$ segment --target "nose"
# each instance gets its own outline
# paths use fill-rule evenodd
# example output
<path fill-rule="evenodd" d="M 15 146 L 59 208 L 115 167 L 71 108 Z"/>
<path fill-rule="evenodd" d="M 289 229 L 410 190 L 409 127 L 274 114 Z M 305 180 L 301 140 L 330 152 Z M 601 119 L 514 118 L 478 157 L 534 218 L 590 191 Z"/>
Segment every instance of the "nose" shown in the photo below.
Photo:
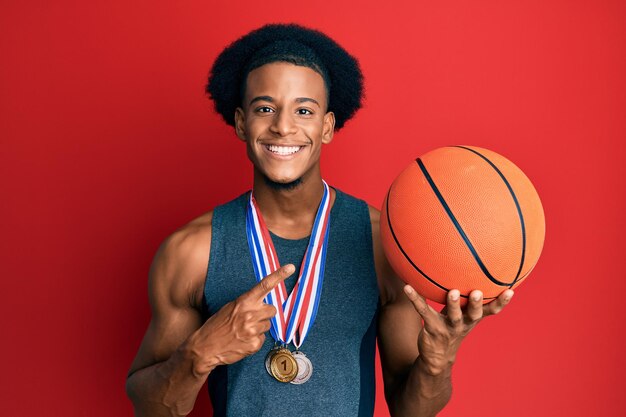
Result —
<path fill-rule="evenodd" d="M 296 126 L 293 119 L 292 115 L 287 111 L 278 111 L 275 116 L 270 127 L 271 132 L 280 136 L 283 137 L 287 136 L 296 132 Z"/>

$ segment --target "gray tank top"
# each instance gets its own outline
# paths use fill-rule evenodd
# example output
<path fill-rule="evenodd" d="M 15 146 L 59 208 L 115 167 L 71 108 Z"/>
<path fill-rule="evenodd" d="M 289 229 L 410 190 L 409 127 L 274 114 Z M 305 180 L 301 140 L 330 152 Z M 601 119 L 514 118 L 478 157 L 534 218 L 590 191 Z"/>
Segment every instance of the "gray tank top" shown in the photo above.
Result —
<path fill-rule="evenodd" d="M 315 322 L 301 348 L 313 364 L 313 374 L 309 381 L 301 385 L 278 382 L 267 373 L 264 365 L 265 357 L 275 343 L 268 331 L 264 345 L 259 352 L 231 365 L 218 367 L 209 376 L 208 384 L 215 417 L 268 416 L 373 416 L 375 389 L 374 362 L 377 312 L 379 297 L 372 248 L 371 224 L 367 204 L 336 189 L 336 199 L 331 210 L 330 230 L 323 287 Z M 247 243 L 245 221 L 249 192 L 215 209 L 213 214 L 211 251 L 204 291 L 206 316 L 209 316 L 256 284 L 252 262 Z M 281 265 L 293 263 L 298 271 L 308 244 L 308 239 L 288 240 L 271 234 Z M 296 273 L 285 281 L 288 291 L 292 289 L 297 278 Z"/>

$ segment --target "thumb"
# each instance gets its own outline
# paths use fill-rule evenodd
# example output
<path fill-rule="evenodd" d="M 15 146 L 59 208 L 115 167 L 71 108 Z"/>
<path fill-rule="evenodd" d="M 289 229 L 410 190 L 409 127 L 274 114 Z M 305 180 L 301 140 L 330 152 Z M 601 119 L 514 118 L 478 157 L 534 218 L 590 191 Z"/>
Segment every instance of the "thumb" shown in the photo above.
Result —
<path fill-rule="evenodd" d="M 426 303 L 425 299 L 416 292 L 414 288 L 407 284 L 403 289 L 406 295 L 412 303 L 417 313 L 421 316 L 425 323 L 428 323 L 435 319 L 438 315 L 435 310 Z"/>

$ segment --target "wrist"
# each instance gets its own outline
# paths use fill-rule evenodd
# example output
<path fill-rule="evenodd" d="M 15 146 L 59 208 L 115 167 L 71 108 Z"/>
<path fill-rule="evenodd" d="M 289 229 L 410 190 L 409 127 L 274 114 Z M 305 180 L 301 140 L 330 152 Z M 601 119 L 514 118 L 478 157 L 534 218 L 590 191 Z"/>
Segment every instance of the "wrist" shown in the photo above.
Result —
<path fill-rule="evenodd" d="M 416 365 L 418 370 L 422 373 L 432 377 L 445 376 L 449 376 L 455 359 L 443 359 L 436 361 L 430 361 L 425 359 L 423 355 L 419 355 L 416 360 Z"/>
<path fill-rule="evenodd" d="M 191 374 L 198 379 L 206 379 L 209 374 L 220 364 L 220 362 L 217 356 L 212 354 L 206 347 L 201 347 L 194 333 L 177 349 L 176 353 L 184 363 L 186 363 Z"/>

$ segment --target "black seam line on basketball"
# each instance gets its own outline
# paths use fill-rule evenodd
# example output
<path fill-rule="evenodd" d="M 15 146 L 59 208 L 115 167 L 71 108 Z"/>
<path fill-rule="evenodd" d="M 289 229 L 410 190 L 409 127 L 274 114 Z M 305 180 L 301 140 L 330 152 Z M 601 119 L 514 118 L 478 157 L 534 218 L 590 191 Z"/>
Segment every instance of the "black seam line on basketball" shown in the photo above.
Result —
<path fill-rule="evenodd" d="M 391 192 L 392 185 L 389 190 L 387 195 L 385 204 L 387 209 L 386 211 L 388 227 L 397 246 L 401 252 L 407 260 L 413 267 L 416 270 L 429 281 L 436 286 L 446 292 L 451 291 L 433 280 L 427 275 L 415 264 L 404 250 L 396 236 L 391 223 L 390 219 L 389 196 Z M 496 297 L 484 297 L 483 300 L 488 300 L 498 298 Z M 465 298 L 469 298 L 469 296 L 467 295 L 460 294 L 460 297 Z"/>
<path fill-rule="evenodd" d="M 416 161 L 421 170 L 444 209 L 468 248 L 481 269 L 487 278 L 495 284 L 502 286 L 508 286 L 513 284 L 502 282 L 493 277 L 484 264 L 471 242 L 454 215 L 433 180 L 420 158 L 417 158 Z"/>
<path fill-rule="evenodd" d="M 496 171 L 503 181 L 507 187 L 512 197 L 516 207 L 518 214 L 521 226 L 522 234 L 522 251 L 519 268 L 515 278 L 509 287 L 511 287 L 520 279 L 520 275 L 524 264 L 525 258 L 526 238 L 524 217 L 518 200 L 515 193 L 510 184 L 506 178 L 496 165 L 485 156 L 478 152 L 470 148 L 463 146 L 455 146 L 469 151 L 477 155 L 483 159 Z"/>

